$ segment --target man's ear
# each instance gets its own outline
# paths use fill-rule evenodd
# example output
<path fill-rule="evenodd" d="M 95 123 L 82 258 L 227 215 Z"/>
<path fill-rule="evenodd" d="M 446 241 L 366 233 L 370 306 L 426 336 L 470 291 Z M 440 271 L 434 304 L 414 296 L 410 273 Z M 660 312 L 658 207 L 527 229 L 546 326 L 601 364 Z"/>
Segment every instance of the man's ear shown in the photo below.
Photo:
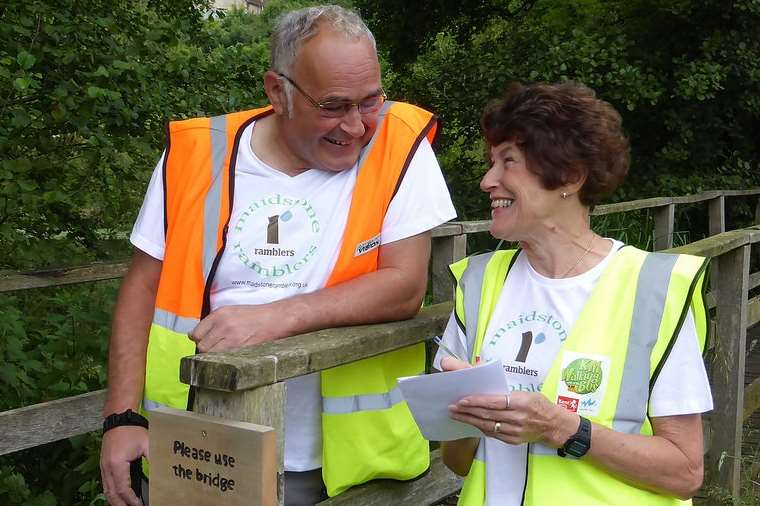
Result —
<path fill-rule="evenodd" d="M 284 81 L 278 74 L 271 70 L 269 70 L 263 75 L 264 90 L 274 110 L 277 115 L 288 115 L 288 104 Z"/>

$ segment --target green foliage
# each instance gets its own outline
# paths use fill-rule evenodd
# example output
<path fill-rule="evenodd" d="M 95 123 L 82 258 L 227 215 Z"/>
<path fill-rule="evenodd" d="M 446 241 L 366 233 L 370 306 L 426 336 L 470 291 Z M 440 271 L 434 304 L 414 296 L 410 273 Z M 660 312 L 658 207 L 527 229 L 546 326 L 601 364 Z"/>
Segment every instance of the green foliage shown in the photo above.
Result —
<path fill-rule="evenodd" d="M 0 27 L 0 120 L 0 234 L 4 245 L 0 265 L 11 268 L 34 267 L 109 257 L 112 253 L 102 242 L 129 229 L 163 143 L 163 123 L 168 119 L 214 114 L 255 106 L 264 100 L 260 77 L 269 61 L 266 23 L 237 13 L 212 21 L 203 21 L 202 10 L 206 3 L 192 0 L 170 2 L 170 8 L 160 2 L 108 2 L 97 0 L 49 2 L 12 0 L 3 6 Z"/>
<path fill-rule="evenodd" d="M 719 188 L 743 188 L 760 184 L 756 139 L 760 114 L 760 39 L 755 28 L 760 20 L 760 8 L 756 0 L 737 0 L 729 3 L 716 0 L 672 0 L 664 3 L 647 0 L 577 0 L 570 2 L 537 1 L 533 2 L 479 2 L 491 10 L 484 18 L 476 8 L 472 17 L 461 14 L 455 2 L 442 2 L 439 8 L 452 16 L 437 16 L 435 7 L 408 43 L 414 44 L 420 54 L 405 65 L 394 92 L 439 112 L 444 129 L 438 153 L 462 219 L 484 218 L 488 208 L 476 185 L 485 170 L 478 124 L 479 115 L 488 101 L 501 95 L 509 82 L 577 80 L 589 85 L 621 112 L 632 143 L 632 167 L 629 180 L 612 200 L 627 200 L 647 196 L 684 194 Z M 376 30 L 383 32 L 392 25 L 391 33 L 428 12 L 427 5 L 400 11 L 377 6 L 372 2 L 356 2 L 368 10 Z"/>

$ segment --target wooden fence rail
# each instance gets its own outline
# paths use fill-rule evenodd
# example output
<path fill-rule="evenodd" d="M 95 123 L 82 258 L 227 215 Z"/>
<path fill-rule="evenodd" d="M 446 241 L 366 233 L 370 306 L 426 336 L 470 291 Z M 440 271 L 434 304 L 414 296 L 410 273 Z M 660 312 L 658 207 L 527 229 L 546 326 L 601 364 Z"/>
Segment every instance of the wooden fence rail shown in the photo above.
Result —
<path fill-rule="evenodd" d="M 196 387 L 195 410 L 207 414 L 273 426 L 282 434 L 285 393 L 283 380 L 347 363 L 429 339 L 442 332 L 451 309 L 452 284 L 444 266 L 466 255 L 466 235 L 487 230 L 489 221 L 447 223 L 433 230 L 432 285 L 434 305 L 423 309 L 417 317 L 407 321 L 331 329 L 296 336 L 238 351 L 197 355 L 183 359 L 180 372 L 182 381 Z M 760 226 L 725 232 L 725 197 L 760 194 L 758 190 L 709 192 L 697 195 L 649 199 L 597 207 L 593 214 L 598 215 L 642 209 L 655 209 L 656 234 L 663 232 L 670 237 L 655 242 L 656 247 L 672 243 L 674 205 L 708 201 L 711 237 L 669 251 L 713 257 L 713 266 L 722 274 L 713 280 L 712 292 L 708 294 L 714 308 L 714 358 L 710 366 L 715 406 L 708 425 L 722 429 L 712 432 L 706 462 L 709 479 L 737 495 L 741 460 L 741 423 L 760 407 L 760 378 L 744 389 L 744 371 L 746 329 L 760 321 L 760 297 L 749 298 L 750 291 L 760 285 L 760 272 L 749 273 L 751 246 L 760 241 Z M 104 390 L 0 413 L 3 436 L 0 440 L 0 455 L 6 454 L 99 429 L 104 394 Z M 418 480 L 402 483 L 379 481 L 356 488 L 321 504 L 432 504 L 461 488 L 461 479 L 444 469 L 437 451 L 432 453 L 431 471 Z M 53 271 L 0 274 L 0 292 L 5 292 L 123 277 L 127 264 L 113 263 Z M 755 219 L 760 224 L 760 201 Z"/>

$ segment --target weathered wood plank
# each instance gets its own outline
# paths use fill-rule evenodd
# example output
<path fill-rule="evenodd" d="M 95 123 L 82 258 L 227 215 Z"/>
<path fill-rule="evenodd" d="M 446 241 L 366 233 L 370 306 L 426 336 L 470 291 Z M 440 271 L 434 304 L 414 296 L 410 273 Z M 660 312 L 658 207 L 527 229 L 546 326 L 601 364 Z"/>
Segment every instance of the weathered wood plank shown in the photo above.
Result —
<path fill-rule="evenodd" d="M 710 257 L 715 257 L 746 245 L 753 244 L 760 241 L 760 231 L 749 229 L 743 229 L 726 232 L 717 236 L 710 237 L 685 245 L 669 249 L 668 252 L 674 253 L 689 254 Z"/>
<path fill-rule="evenodd" d="M 710 236 L 719 234 L 725 232 L 725 197 L 721 194 L 720 196 L 710 199 L 708 203 L 709 223 L 709 234 Z"/>
<path fill-rule="evenodd" d="M 655 226 L 654 249 L 658 251 L 664 250 L 673 247 L 674 217 L 675 204 L 671 204 L 661 207 L 655 208 L 654 215 Z"/>
<path fill-rule="evenodd" d="M 462 234 L 462 229 L 461 222 L 449 222 L 438 226 L 431 230 L 431 235 L 433 238 L 450 236 L 454 235 L 458 235 Z"/>
<path fill-rule="evenodd" d="M 722 429 L 713 433 L 711 448 L 705 459 L 709 477 L 713 483 L 728 490 L 734 497 L 738 497 L 740 487 L 742 426 L 743 414 L 746 330 L 747 326 L 747 292 L 750 250 L 749 244 L 720 256 L 717 260 L 721 274 L 718 281 L 716 317 L 718 322 L 717 335 L 715 342 L 715 356 L 712 363 L 712 380 L 715 408 L 711 416 L 711 424 Z"/>
<path fill-rule="evenodd" d="M 284 493 L 283 467 L 284 451 L 284 430 L 286 387 L 284 383 L 277 383 L 241 392 L 223 392 L 201 389 L 196 390 L 193 411 L 230 420 L 245 421 L 274 428 L 277 434 L 278 468 L 278 505 L 283 506 Z"/>
<path fill-rule="evenodd" d="M 126 273 L 129 262 L 115 262 L 113 263 L 102 263 L 83 266 L 50 270 L 19 272 L 6 272 L 0 273 L 0 293 L 13 291 L 48 287 L 120 278 Z"/>
<path fill-rule="evenodd" d="M 755 189 L 733 190 L 720 190 L 721 193 L 726 196 L 743 196 L 756 195 L 760 195 L 760 189 L 754 188 Z"/>
<path fill-rule="evenodd" d="M 595 207 L 595 209 L 590 213 L 594 216 L 645 209 L 660 207 L 669 205 L 673 203 L 673 197 L 653 197 L 655 198 L 650 198 L 624 202 L 611 204 L 600 205 Z"/>
<path fill-rule="evenodd" d="M 452 308 L 452 303 L 444 303 L 425 308 L 413 319 L 399 322 L 329 329 L 291 337 L 253 347 L 226 352 L 202 354 L 184 358 L 180 367 L 180 379 L 185 383 L 203 388 L 226 391 L 245 390 L 332 367 L 425 341 L 432 336 L 442 332 Z"/>
<path fill-rule="evenodd" d="M 756 272 L 756 273 L 751 274 L 749 278 L 749 289 L 753 289 L 759 286 L 760 286 L 760 272 Z"/>
<path fill-rule="evenodd" d="M 757 378 L 749 385 L 745 387 L 743 407 L 743 421 L 748 420 L 752 415 L 756 411 L 760 408 L 760 378 Z"/>
<path fill-rule="evenodd" d="M 747 312 L 747 328 L 751 327 L 756 324 L 760 322 L 760 296 L 758 296 L 748 301 Z"/>
<path fill-rule="evenodd" d="M 672 202 L 675 204 L 689 204 L 701 202 L 713 199 L 718 197 L 722 195 L 721 191 L 717 190 L 715 191 L 711 191 L 703 192 L 698 194 L 694 194 L 679 196 L 672 197 Z"/>
<path fill-rule="evenodd" d="M 14 452 L 102 429 L 102 410 L 105 400 L 105 389 L 80 395 L 7 411 L 0 413 L 0 426 L 2 430 L 2 438 L 0 438 L 0 455 Z"/>
<path fill-rule="evenodd" d="M 464 480 L 447 469 L 440 458 L 440 450 L 434 450 L 431 454 L 431 464 L 429 472 L 418 479 L 404 482 L 389 480 L 377 480 L 353 488 L 335 497 L 319 503 L 318 506 L 346 506 L 351 505 L 374 506 L 427 506 L 438 502 L 461 489 Z"/>
<path fill-rule="evenodd" d="M 463 233 L 473 233 L 486 232 L 490 230 L 491 220 L 479 220 L 477 221 L 473 221 L 461 222 Z"/>
<path fill-rule="evenodd" d="M 433 243 L 431 263 L 431 270 L 432 297 L 434 304 L 447 301 L 454 300 L 454 286 L 453 279 L 448 268 L 450 264 L 463 258 L 466 254 L 467 236 L 463 234 L 458 236 L 441 237 L 434 239 Z"/>

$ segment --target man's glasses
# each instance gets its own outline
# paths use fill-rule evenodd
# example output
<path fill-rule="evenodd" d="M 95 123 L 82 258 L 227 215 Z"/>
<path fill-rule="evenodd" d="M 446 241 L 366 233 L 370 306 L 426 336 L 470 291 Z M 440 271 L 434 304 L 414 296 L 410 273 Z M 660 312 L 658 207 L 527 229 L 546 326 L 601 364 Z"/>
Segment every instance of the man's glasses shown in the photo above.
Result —
<path fill-rule="evenodd" d="M 350 112 L 354 105 L 360 114 L 369 114 L 377 112 L 383 105 L 387 97 L 386 93 L 381 89 L 379 95 L 367 97 L 358 102 L 353 102 L 346 100 L 329 100 L 318 102 L 309 95 L 297 84 L 285 74 L 279 73 L 277 74 L 290 83 L 300 93 L 309 101 L 311 105 L 319 109 L 322 116 L 332 118 L 342 117 Z"/>

